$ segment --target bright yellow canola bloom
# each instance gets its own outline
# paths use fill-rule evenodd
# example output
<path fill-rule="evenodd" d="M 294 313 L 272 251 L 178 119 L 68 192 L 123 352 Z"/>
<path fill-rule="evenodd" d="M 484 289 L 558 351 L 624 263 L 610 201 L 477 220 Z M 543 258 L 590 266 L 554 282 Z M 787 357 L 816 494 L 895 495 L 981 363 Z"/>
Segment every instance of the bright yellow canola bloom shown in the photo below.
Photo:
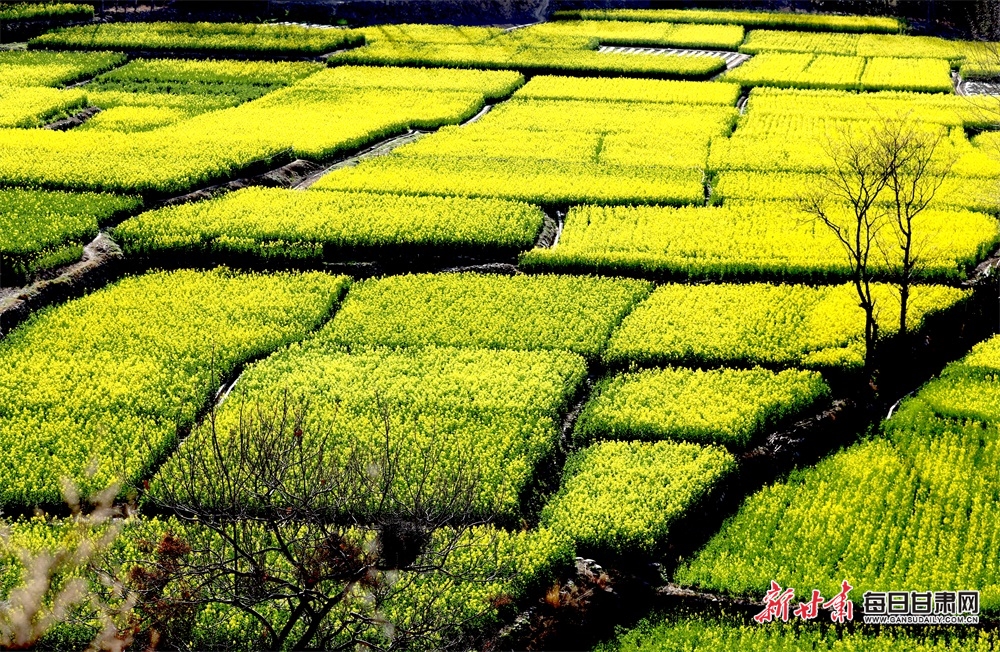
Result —
<path fill-rule="evenodd" d="M 722 78 L 727 81 L 739 82 L 745 86 L 775 86 L 789 88 L 828 88 L 844 90 L 904 90 L 947 93 L 953 92 L 949 62 L 944 59 L 903 59 L 883 57 L 855 57 L 826 54 L 766 52 L 758 55 L 746 63 L 726 73 Z"/>
<path fill-rule="evenodd" d="M 419 347 L 397 350 L 356 347 L 349 353 L 330 342 L 335 329 L 327 328 L 303 344 L 291 346 L 248 368 L 214 419 L 216 432 L 225 445 L 249 410 L 271 414 L 287 400 L 295 411 L 304 405 L 303 445 L 309 455 L 322 455 L 332 464 L 341 464 L 352 454 L 376 464 L 380 450 L 388 444 L 398 466 L 392 479 L 403 497 L 423 482 L 429 487 L 443 487 L 474 479 L 472 509 L 484 517 L 499 514 L 514 518 L 519 515 L 521 494 L 533 476 L 538 462 L 555 449 L 564 413 L 587 371 L 582 357 L 566 352 L 500 351 Z M 210 455 L 212 441 L 207 423 L 196 428 L 178 455 L 167 462 L 150 486 L 154 495 L 191 474 L 187 454 Z M 374 495 L 347 496 L 342 508 L 357 514 L 374 508 Z M 429 490 L 422 499 L 430 502 L 451 495 L 448 491 Z M 199 499 L 210 505 L 214 491 L 206 484 Z M 388 419 L 389 439 L 387 443 L 383 417 Z M 448 510 L 447 503 L 433 506 Z"/>
<path fill-rule="evenodd" d="M 722 278 L 850 278 L 852 270 L 841 242 L 825 224 L 820 223 L 792 202 L 744 202 L 727 200 L 722 207 L 607 207 L 585 206 L 571 208 L 558 244 L 551 248 L 537 248 L 522 255 L 521 263 L 529 269 L 563 270 L 582 269 L 599 273 L 622 273 L 665 277 Z M 916 272 L 923 280 L 959 279 L 986 255 L 1000 239 L 1000 227 L 992 216 L 967 211 L 929 210 L 917 218 L 912 249 L 921 262 Z M 883 229 L 876 243 L 877 251 L 888 255 L 872 258 L 870 270 L 883 278 L 892 276 L 901 264 L 901 254 L 890 229 Z M 838 216 L 846 229 L 851 221 L 845 207 Z"/>
<path fill-rule="evenodd" d="M 613 335 L 604 356 L 608 363 L 671 363 L 697 365 L 707 363 L 777 364 L 817 369 L 861 367 L 864 355 L 864 315 L 852 284 L 812 287 L 802 285 L 730 284 L 692 285 L 665 284 L 657 288 L 649 298 L 628 315 Z M 918 329 L 928 315 L 948 309 L 971 296 L 971 292 L 943 286 L 914 286 L 910 297 L 908 320 L 910 329 Z M 899 318 L 898 296 L 892 285 L 874 284 L 880 332 L 887 337 L 897 330 Z"/>
<path fill-rule="evenodd" d="M 709 84 L 699 82 L 666 80 L 651 80 L 628 78 L 599 79 L 582 77 L 569 77 L 541 75 L 534 77 L 514 94 L 514 98 L 529 99 L 614 101 L 623 102 L 655 102 L 685 104 L 713 104 L 734 106 L 740 94 L 740 88 L 738 84 L 720 82 Z M 681 107 L 676 107 L 669 107 L 672 111 Z"/>
<path fill-rule="evenodd" d="M 800 413 L 828 395 L 829 390 L 818 372 L 791 369 L 775 372 L 761 368 L 704 370 L 667 367 L 663 369 L 650 369 L 616 375 L 598 384 L 575 424 L 575 436 L 582 441 L 597 439 L 671 439 L 720 444 L 735 449 L 745 448 L 754 437 L 781 420 Z"/>
<path fill-rule="evenodd" d="M 536 206 L 500 200 L 451 197 L 405 197 L 389 194 L 316 192 L 263 188 L 247 188 L 212 200 L 169 207 L 145 213 L 118 226 L 113 235 L 128 255 L 147 255 L 168 252 L 206 252 L 260 255 L 265 258 L 324 259 L 342 260 L 345 255 L 377 255 L 382 250 L 399 254 L 399 247 L 433 247 L 441 253 L 452 251 L 510 251 L 532 246 L 542 226 L 544 215 Z"/>
<path fill-rule="evenodd" d="M 59 479 L 65 475 L 80 485 L 82 494 L 106 488 L 115 478 L 112 460 L 125 460 L 124 472 L 133 480 L 170 447 L 180 428 L 190 426 L 198 410 L 217 387 L 218 380 L 246 360 L 303 337 L 327 315 L 347 284 L 347 278 L 318 274 L 238 275 L 221 270 L 210 272 L 179 271 L 130 278 L 82 298 L 39 313 L 0 341 L 0 444 L 7 453 L 0 459 L 0 504 L 61 504 Z"/>
<path fill-rule="evenodd" d="M 755 623 L 748 625 L 739 618 L 692 615 L 681 617 L 670 616 L 643 621 L 636 627 L 620 634 L 617 640 L 595 648 L 599 652 L 647 652 L 651 650 L 692 650 L 700 648 L 720 652 L 798 652 L 802 650 L 817 652 L 992 652 L 1000 642 L 1000 637 L 995 632 L 972 628 L 955 628 L 927 637 L 912 633 L 903 628 L 884 628 L 876 632 L 866 632 L 859 629 L 841 629 L 797 626 L 793 624 L 777 623 L 762 625 Z M 810 599 L 809 588 L 796 587 L 796 602 Z M 855 589 L 849 597 L 857 603 Z"/>
<path fill-rule="evenodd" d="M 652 285 L 643 281 L 582 276 L 539 275 L 510 277 L 484 274 L 461 273 L 408 275 L 369 280 L 356 284 L 330 326 L 330 339 L 344 346 L 424 346 L 430 344 L 482 348 L 502 348 L 526 350 L 569 350 L 593 359 L 602 351 L 612 330 L 631 309 L 649 293 Z"/>
<path fill-rule="evenodd" d="M 15 86 L 29 87 L 40 86 L 57 86 L 71 83 L 80 79 L 91 76 L 112 68 L 125 61 L 125 55 L 111 52 L 65 52 L 10 50 L 0 52 L 0 87 Z"/>
<path fill-rule="evenodd" d="M 434 559 L 445 562 L 441 572 L 427 573 L 397 572 L 393 589 L 378 613 L 364 600 L 349 600 L 340 608 L 364 612 L 374 622 L 365 634 L 367 641 L 382 640 L 385 634 L 384 622 L 407 623 L 420 617 L 429 604 L 447 604 L 451 614 L 470 625 L 492 627 L 500 620 L 498 594 L 518 599 L 531 587 L 553 582 L 557 573 L 572 565 L 574 554 L 571 541 L 543 527 L 513 533 L 492 525 L 479 525 L 460 534 L 448 527 L 434 532 L 428 546 Z M 34 555 L 79 550 L 81 545 L 105 538 L 111 526 L 107 521 L 98 525 L 69 519 L 32 518 L 0 523 L 0 585 L 5 591 L 24 586 L 24 552 Z M 219 534 L 199 525 L 170 518 L 144 517 L 115 522 L 119 534 L 109 543 L 109 556 L 123 563 L 125 573 L 131 565 L 148 562 L 150 550 L 168 531 L 196 550 L 186 558 L 193 564 L 207 561 L 199 551 L 221 552 L 230 548 Z M 222 604 L 203 605 L 184 644 L 196 649 L 252 649 L 259 644 L 258 621 L 252 615 Z M 85 602 L 70 623 L 56 624 L 50 631 L 50 640 L 58 640 L 62 646 L 85 648 L 104 624 Z M 79 563 L 73 572 L 56 572 L 53 585 L 59 587 L 72 578 L 82 578 L 94 592 L 105 588 L 98 575 Z M 244 542 L 259 549 L 276 549 L 281 543 L 274 533 L 248 525 L 241 532 L 255 540 Z M 296 571 L 279 554 L 268 554 L 266 563 L 275 581 L 294 575 Z M 373 537 L 371 529 L 353 528 L 344 530 L 345 537 L 358 546 L 372 545 Z M 279 599 L 258 605 L 260 610 L 272 615 L 284 608 Z M 440 648 L 448 644 L 447 634 L 426 636 L 430 648 Z M 295 539 L 296 532 L 293 525 L 282 531 L 287 539 Z M 336 619 L 344 612 L 335 609 L 329 618 Z M 446 545 L 455 542 L 446 555 L 442 553 Z"/>
<path fill-rule="evenodd" d="M 63 90 L 45 87 L 0 87 L 0 128 L 27 128 L 38 127 L 65 113 L 81 107 L 85 104 L 85 93 L 81 90 Z"/>
<path fill-rule="evenodd" d="M 324 29 L 290 25 L 236 23 L 180 22 L 124 22 L 79 26 L 54 30 L 30 40 L 32 46 L 49 46 L 88 49 L 138 50 L 252 52 L 279 54 L 322 54 L 343 45 L 363 43 L 363 35 L 353 30 Z"/>
<path fill-rule="evenodd" d="M 735 467 L 735 459 L 720 447 L 665 441 L 652 443 L 638 442 L 603 442 L 584 449 L 568 459 L 562 487 L 542 511 L 542 524 L 573 539 L 582 554 L 604 551 L 623 553 L 640 551 L 651 552 L 667 540 L 671 526 L 685 510 Z"/>
<path fill-rule="evenodd" d="M 170 194 L 217 179 L 229 177 L 252 164 L 295 155 L 321 159 L 407 129 L 457 123 L 478 111 L 484 103 L 484 94 L 463 90 L 411 90 L 412 73 L 408 73 L 400 88 L 391 87 L 392 78 L 381 78 L 382 87 L 360 87 L 357 81 L 332 79 L 296 84 L 235 108 L 208 113 L 171 125 L 137 134 L 79 131 L 43 133 L 0 129 L 0 180 L 14 184 L 55 186 L 60 188 L 135 191 L 151 194 Z M 510 73 L 496 73 L 501 84 L 520 84 L 521 76 Z M 489 84 L 483 72 L 470 73 L 473 85 Z M 432 75 L 428 87 L 433 89 L 436 76 Z M 458 84 L 466 76 L 457 71 Z"/>
<path fill-rule="evenodd" d="M 703 170 L 711 138 L 728 134 L 737 115 L 732 107 L 713 104 L 524 99 L 507 102 L 472 125 L 444 130 L 399 149 L 393 154 L 327 175 L 314 187 L 335 190 L 371 190 L 415 195 L 434 194 L 505 198 L 544 204 L 588 203 L 611 204 L 640 203 L 687 204 L 704 201 Z M 639 94 L 659 89 L 631 87 L 625 90 Z M 689 89 L 669 89 L 683 97 Z"/>
<path fill-rule="evenodd" d="M 588 10 L 564 12 L 564 16 L 575 15 L 585 20 L 612 20 L 655 21 L 744 25 L 750 27 L 770 27 L 793 28 L 798 27 L 820 31 L 843 32 L 872 32 L 895 33 L 900 31 L 903 25 L 899 19 L 893 17 L 810 14 L 787 12 L 711 10 L 704 9 L 588 9 Z"/>
<path fill-rule="evenodd" d="M 744 39 L 744 27 L 737 25 L 718 25 L 706 24 L 698 25 L 657 22 L 620 21 L 560 20 L 540 23 L 518 31 L 530 36 L 537 35 L 562 38 L 576 36 L 596 38 L 603 45 L 649 46 L 728 50 L 736 49 Z"/>

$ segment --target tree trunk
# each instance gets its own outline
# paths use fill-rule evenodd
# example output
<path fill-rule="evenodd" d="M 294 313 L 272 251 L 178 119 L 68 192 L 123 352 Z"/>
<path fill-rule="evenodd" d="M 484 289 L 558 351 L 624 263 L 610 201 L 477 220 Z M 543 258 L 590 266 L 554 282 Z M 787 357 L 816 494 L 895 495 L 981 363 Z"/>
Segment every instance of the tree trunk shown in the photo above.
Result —
<path fill-rule="evenodd" d="M 907 332 L 907 324 L 908 302 L 910 291 L 910 284 L 908 280 L 905 280 L 900 283 L 900 310 L 899 333 L 900 338 L 906 337 Z"/>

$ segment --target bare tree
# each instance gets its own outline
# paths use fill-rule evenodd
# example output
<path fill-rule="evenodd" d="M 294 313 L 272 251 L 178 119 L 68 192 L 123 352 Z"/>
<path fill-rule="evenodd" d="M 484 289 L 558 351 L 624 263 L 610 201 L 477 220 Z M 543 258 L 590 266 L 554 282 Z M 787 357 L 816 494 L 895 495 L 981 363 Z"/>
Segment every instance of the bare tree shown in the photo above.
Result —
<path fill-rule="evenodd" d="M 889 183 L 888 174 L 880 153 L 879 141 L 874 130 L 849 122 L 843 124 L 836 134 L 828 138 L 827 149 L 830 160 L 830 166 L 816 177 L 817 184 L 801 201 L 804 211 L 826 226 L 839 242 L 847 258 L 851 279 L 865 317 L 865 373 L 870 378 L 875 368 L 876 347 L 879 337 L 879 328 L 877 320 L 877 301 L 873 294 L 874 269 L 871 263 L 872 255 L 878 253 L 876 242 L 882 229 L 886 226 L 885 211 L 878 203 L 879 198 Z"/>
<path fill-rule="evenodd" d="M 910 118 L 883 119 L 876 134 L 879 157 L 887 179 L 886 189 L 889 201 L 891 242 L 882 243 L 886 265 L 897 285 L 900 299 L 899 336 L 906 336 L 909 300 L 913 283 L 923 264 L 924 244 L 916 235 L 917 219 L 937 198 L 956 161 L 955 157 L 948 154 L 941 145 L 945 137 L 942 131 L 922 128 Z M 893 245 L 898 251 L 898 261 L 891 251 Z"/>
<path fill-rule="evenodd" d="M 437 648 L 462 647 L 468 626 L 486 611 L 470 613 L 442 599 L 446 586 L 457 582 L 499 586 L 517 572 L 498 558 L 480 506 L 482 495 L 474 465 L 467 460 L 444 459 L 442 445 L 433 441 L 404 463 L 402 446 L 393 441 L 389 406 L 377 399 L 374 437 L 358 436 L 359 445 L 340 455 L 330 443 L 331 427 L 320 427 L 307 418 L 308 404 L 294 401 L 285 393 L 277 406 L 252 405 L 240 395 L 237 422 L 226 429 L 212 410 L 203 426 L 201 446 L 182 446 L 176 454 L 179 472 L 144 493 L 145 506 L 185 522 L 184 530 L 151 535 L 144 548 L 155 553 L 133 564 L 131 588 L 138 594 L 140 616 L 130 632 L 148 646 L 180 646 L 190 631 L 194 614 L 208 606 L 234 610 L 255 623 L 263 649 L 404 649 L 418 645 Z M 393 606 L 405 593 L 409 602 L 420 596 L 401 619 L 392 619 Z"/>
<path fill-rule="evenodd" d="M 66 543 L 54 548 L 44 546 L 38 549 L 16 543 L 9 527 L 0 527 L 0 549 L 7 548 L 17 557 L 24 581 L 12 589 L 0 603 L 0 649 L 31 649 L 56 627 L 68 623 L 91 627 L 97 622 L 99 629 L 87 649 L 119 651 L 130 645 L 130 640 L 120 636 L 121 626 L 128 618 L 134 605 L 134 599 L 126 595 L 123 583 L 113 574 L 98 570 L 102 557 L 117 540 L 122 530 L 121 513 L 112 503 L 119 488 L 112 487 L 82 502 L 73 483 L 64 478 L 62 491 L 72 514 L 59 525 Z M 105 590 L 100 592 L 94 590 L 95 583 L 100 583 Z"/>
<path fill-rule="evenodd" d="M 906 336 L 909 304 L 912 288 L 923 267 L 927 244 L 919 231 L 919 218 L 938 198 L 956 160 L 945 147 L 946 134 L 940 129 L 921 125 L 909 116 L 885 117 L 874 112 L 875 120 L 857 123 L 847 122 L 826 143 L 831 165 L 817 176 L 817 185 L 802 200 L 804 211 L 826 226 L 843 248 L 859 303 L 865 314 L 865 370 L 870 379 L 875 371 L 880 336 L 878 319 L 879 307 L 871 285 L 881 273 L 897 287 L 900 305 L 898 335 Z"/>

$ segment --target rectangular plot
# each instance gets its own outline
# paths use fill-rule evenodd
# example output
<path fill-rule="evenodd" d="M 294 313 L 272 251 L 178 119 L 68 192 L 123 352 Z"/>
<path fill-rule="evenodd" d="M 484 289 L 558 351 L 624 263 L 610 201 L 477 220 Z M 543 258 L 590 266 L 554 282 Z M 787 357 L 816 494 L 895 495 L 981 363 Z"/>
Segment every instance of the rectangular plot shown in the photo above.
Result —
<path fill-rule="evenodd" d="M 0 52 L 0 86 L 5 87 L 61 86 L 108 70 L 124 62 L 126 58 L 124 54 L 108 52 L 96 52 L 88 53 L 8 50 Z"/>
<path fill-rule="evenodd" d="M 236 275 L 225 271 L 203 272 L 182 271 L 129 278 L 92 294 L 38 314 L 0 341 L 0 440 L 5 454 L 0 460 L 0 503 L 21 506 L 62 504 L 59 481 L 63 475 L 77 483 L 83 496 L 115 482 L 115 462 L 121 462 L 128 481 L 134 481 L 171 448 L 179 430 L 191 425 L 194 417 L 216 389 L 219 379 L 232 372 L 240 363 L 301 338 L 327 315 L 347 285 L 347 278 L 322 274 Z"/>
<path fill-rule="evenodd" d="M 674 364 L 697 365 L 709 363 L 797 366 L 815 369 L 857 369 L 862 365 L 864 350 L 864 313 L 858 305 L 853 285 L 812 287 L 800 285 L 682 285 L 667 284 L 658 287 L 649 298 L 628 315 L 613 335 L 603 358 L 611 364 Z M 944 286 L 914 286 L 907 315 L 910 330 L 918 330 L 927 316 L 946 309 L 968 298 L 970 292 Z M 897 330 L 899 318 L 898 296 L 893 286 L 874 284 L 873 291 L 880 309 L 877 317 L 881 332 L 887 337 Z"/>
<path fill-rule="evenodd" d="M 304 445 L 309 455 L 323 455 L 340 465 L 353 456 L 375 460 L 386 445 L 397 464 L 393 479 L 402 495 L 411 495 L 423 481 L 429 487 L 475 480 L 474 508 L 481 516 L 519 514 L 521 495 L 535 473 L 536 464 L 552 451 L 559 436 L 562 416 L 586 373 L 583 358 L 564 352 L 526 352 L 420 347 L 398 350 L 357 348 L 349 354 L 332 344 L 328 329 L 300 346 L 290 347 L 249 368 L 215 417 L 215 428 L 224 451 L 248 413 L 263 419 L 290 404 Z M 191 472 L 189 457 L 199 458 L 213 447 L 209 423 L 199 426 L 151 484 L 154 494 Z M 358 516 L 375 507 L 362 497 L 347 497 L 343 509 Z M 213 489 L 205 485 L 204 494 L 193 498 L 210 503 Z M 449 494 L 432 492 L 424 498 L 430 500 Z"/>
<path fill-rule="evenodd" d="M 793 370 L 774 372 L 758 368 L 749 370 L 724 369 L 707 371 L 679 368 L 665 368 L 626 373 L 607 378 L 597 385 L 575 424 L 575 436 L 584 442 L 596 439 L 639 440 L 681 440 L 722 445 L 737 450 L 747 447 L 752 439 L 781 421 L 800 414 L 830 394 L 819 373 Z"/>
<path fill-rule="evenodd" d="M 584 163 L 596 162 L 601 136 L 595 133 L 562 131 L 556 132 L 506 129 L 494 122 L 482 120 L 467 126 L 445 127 L 434 134 L 393 150 L 393 156 L 434 156 L 447 157 L 549 159 L 557 161 Z"/>
<path fill-rule="evenodd" d="M 525 204 L 495 200 L 433 197 L 408 197 L 362 193 L 311 192 L 277 189 L 247 188 L 209 201 L 164 208 L 137 216 L 116 228 L 113 235 L 129 256 L 157 256 L 175 254 L 229 254 L 269 260 L 342 260 L 357 256 L 386 254 L 470 252 L 507 252 L 531 247 L 542 226 L 543 212 Z"/>
<path fill-rule="evenodd" d="M 671 526 L 684 512 L 736 466 L 732 455 L 717 447 L 675 442 L 603 442 L 579 451 L 568 460 L 561 489 L 543 509 L 542 523 L 554 531 L 568 536 L 574 540 L 580 552 L 650 553 L 662 548 L 668 539 Z"/>
<path fill-rule="evenodd" d="M 142 202 L 137 197 L 87 193 L 76 194 L 33 190 L 7 189 L 0 192 L 0 273 L 3 277 L 3 284 L 8 286 L 21 283 L 32 273 L 79 258 L 84 245 L 96 236 L 100 227 L 118 215 L 140 207 Z"/>
<path fill-rule="evenodd" d="M 526 268 L 556 271 L 574 270 L 646 276 L 728 279 L 772 277 L 779 279 L 849 279 L 852 272 L 841 243 L 829 228 L 791 202 L 743 202 L 728 200 L 722 207 L 571 207 L 558 244 L 551 248 L 537 248 L 522 255 L 521 262 Z M 913 242 L 922 262 L 915 274 L 925 281 L 960 280 L 993 250 L 1000 238 L 996 219 L 983 213 L 931 210 L 920 215 L 919 237 Z M 895 236 L 886 231 L 878 236 L 876 245 L 889 254 L 870 263 L 870 272 L 887 279 L 900 268 L 902 254 L 897 250 Z M 841 214 L 845 227 L 850 220 L 846 206 Z"/>
<path fill-rule="evenodd" d="M 602 53 L 584 49 L 569 49 L 545 47 L 526 47 L 514 44 L 497 46 L 486 43 L 481 45 L 434 45 L 391 43 L 379 43 L 334 54 L 330 59 L 332 66 L 341 64 L 463 68 L 478 68 L 521 71 L 536 74 L 573 74 L 646 77 L 661 79 L 704 79 L 726 68 L 722 57 L 692 57 L 631 54 Z"/>
<path fill-rule="evenodd" d="M 837 32 L 898 33 L 903 27 L 902 21 L 894 17 L 811 14 L 785 12 L 690 9 L 588 9 L 557 14 L 556 18 L 573 16 L 588 20 L 621 20 L 732 24 L 754 27 L 769 27 L 779 29 L 796 29 Z"/>
<path fill-rule="evenodd" d="M 940 93 L 950 93 L 954 92 L 951 76 L 951 68 L 948 61 L 942 59 L 870 58 L 867 62 L 861 81 L 861 89 L 866 90 L 881 90 L 885 89 Z"/>
<path fill-rule="evenodd" d="M 452 274 L 399 276 L 361 282 L 355 286 L 343 308 L 327 329 L 331 340 L 345 346 L 417 346 L 430 344 L 465 347 L 555 350 L 563 348 L 592 358 L 602 351 L 609 334 L 634 305 L 648 294 L 651 285 L 642 281 L 566 276 L 501 276 L 464 273 Z"/>
<path fill-rule="evenodd" d="M 796 172 L 769 172 L 730 170 L 717 174 L 712 185 L 712 198 L 716 203 L 734 201 L 744 202 L 767 201 L 793 201 L 801 198 L 804 190 L 817 183 L 815 174 Z M 944 181 L 933 203 L 933 208 L 966 210 L 976 212 L 995 213 L 1000 211 L 1000 197 L 989 185 L 963 178 L 952 177 Z M 888 201 L 888 195 L 878 201 Z"/>
<path fill-rule="evenodd" d="M 91 50 L 98 49 L 232 53 L 247 53 L 261 55 L 285 55 L 294 54 L 319 55 L 342 46 L 363 43 L 363 34 L 353 30 L 311 28 L 298 25 L 191 22 L 124 22 L 70 27 L 47 33 L 30 40 L 30 47 Z"/>
<path fill-rule="evenodd" d="M 307 88 L 319 87 L 324 88 L 388 88 L 433 91 L 452 91 L 481 93 L 485 98 L 496 99 L 509 95 L 524 83 L 524 78 L 520 73 L 508 71 L 426 69 L 383 67 L 377 66 L 337 66 L 323 71 L 309 78 L 300 85 Z"/>
<path fill-rule="evenodd" d="M 734 49 L 743 41 L 744 32 L 742 26 L 730 25 L 674 25 L 667 23 L 646 23 L 634 21 L 585 21 L 561 20 L 532 25 L 520 31 L 552 37 L 561 37 L 583 36 L 595 38 L 603 45 L 682 47 L 704 48 L 725 50 Z"/>
<path fill-rule="evenodd" d="M 63 90 L 44 87 L 0 87 L 0 128 L 28 128 L 39 127 L 67 113 L 83 107 L 87 103 L 83 90 Z"/>
<path fill-rule="evenodd" d="M 431 156 L 419 157 L 390 156 L 364 162 L 353 168 L 338 170 L 320 179 L 312 188 L 328 190 L 385 192 L 418 195 L 452 195 L 472 197 L 490 197 L 551 205 L 579 203 L 610 204 L 638 204 L 655 203 L 673 205 L 696 204 L 704 201 L 703 172 L 699 169 L 679 169 L 650 166 L 625 166 L 538 160 L 526 165 L 524 159 L 485 159 Z"/>
<path fill-rule="evenodd" d="M 729 135 L 739 113 L 733 107 L 674 103 L 666 106 L 646 101 L 624 102 L 568 100 L 519 100 L 507 102 L 499 106 L 484 119 L 493 125 L 514 129 L 549 131 L 567 130 L 571 131 L 608 133 L 629 132 L 647 133 L 651 131 L 682 134 L 717 135 Z"/>
<path fill-rule="evenodd" d="M 865 66 L 865 59 L 858 57 L 848 57 L 822 54 L 778 53 L 767 52 L 755 56 L 747 62 L 722 76 L 725 81 L 739 82 L 745 86 L 774 86 L 786 88 L 826 88 L 848 90 L 857 90 L 860 86 L 860 79 Z"/>
<path fill-rule="evenodd" d="M 663 80 L 645 80 L 624 78 L 612 79 L 595 79 L 539 75 L 534 77 L 523 87 L 515 93 L 515 98 L 557 100 L 591 100 L 633 102 L 654 102 L 671 103 L 735 105 L 740 93 L 738 84 L 711 83 Z"/>
<path fill-rule="evenodd" d="M 748 35 L 744 43 L 739 47 L 739 51 L 750 54 L 758 54 L 766 52 L 818 53 L 856 56 L 861 35 L 849 34 L 789 31 L 785 30 L 752 30 Z"/>

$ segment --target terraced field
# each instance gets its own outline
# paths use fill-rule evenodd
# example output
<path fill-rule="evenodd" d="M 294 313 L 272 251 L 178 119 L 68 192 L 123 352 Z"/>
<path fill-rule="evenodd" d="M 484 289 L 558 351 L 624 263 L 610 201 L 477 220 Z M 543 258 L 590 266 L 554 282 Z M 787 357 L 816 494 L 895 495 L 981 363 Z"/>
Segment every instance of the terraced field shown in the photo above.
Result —
<path fill-rule="evenodd" d="M 402 25 L 334 28 L 281 24 L 97 22 L 52 29 L 0 58 L 0 648 L 103 649 L 376 649 L 824 650 L 987 650 L 999 647 L 1000 339 L 995 339 L 1000 200 L 1000 98 L 963 92 L 1000 71 L 988 44 L 914 36 L 895 18 L 711 10 L 584 10 L 520 28 Z M 978 623 L 925 628 L 864 627 L 878 605 L 864 593 L 976 591 Z M 80 10 L 53 4 L 0 9 L 0 23 L 56 14 L 83 21 Z M 886 132 L 901 142 L 894 176 L 877 171 Z M 845 591 L 850 584 L 851 616 L 809 602 Z M 783 617 L 752 618 L 775 600 L 774 586 L 791 590 Z M 867 237 L 863 265 L 851 253 Z"/>

